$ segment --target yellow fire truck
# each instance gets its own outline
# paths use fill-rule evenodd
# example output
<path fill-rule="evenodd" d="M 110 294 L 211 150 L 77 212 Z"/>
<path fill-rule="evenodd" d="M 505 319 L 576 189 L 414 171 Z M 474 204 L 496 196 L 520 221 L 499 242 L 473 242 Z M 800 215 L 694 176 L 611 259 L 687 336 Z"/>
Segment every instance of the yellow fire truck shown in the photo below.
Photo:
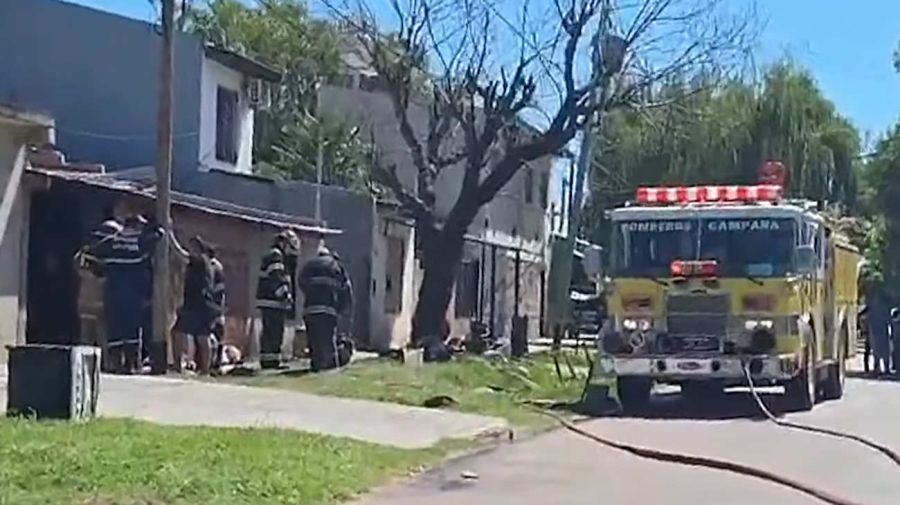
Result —
<path fill-rule="evenodd" d="M 638 188 L 636 202 L 608 212 L 613 224 L 609 276 L 604 290 L 609 314 L 600 334 L 604 364 L 614 372 L 618 399 L 626 410 L 639 409 L 649 400 L 654 382 L 680 385 L 684 395 L 708 395 L 726 387 L 746 384 L 748 372 L 756 385 L 782 385 L 793 408 L 810 410 L 819 399 L 839 399 L 843 393 L 846 359 L 855 353 L 857 294 L 860 254 L 813 202 L 785 200 L 779 185 Z"/>

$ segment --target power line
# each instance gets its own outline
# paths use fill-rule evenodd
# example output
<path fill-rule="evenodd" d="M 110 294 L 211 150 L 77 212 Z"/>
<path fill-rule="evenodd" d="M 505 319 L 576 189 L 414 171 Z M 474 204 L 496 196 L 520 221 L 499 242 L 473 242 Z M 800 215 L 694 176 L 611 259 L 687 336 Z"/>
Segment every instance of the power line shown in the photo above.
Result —
<path fill-rule="evenodd" d="M 109 140 L 126 141 L 137 141 L 141 140 L 150 141 L 157 141 L 157 134 L 139 134 L 125 135 L 101 133 L 65 127 L 61 127 L 57 125 L 55 130 L 59 131 L 85 137 L 89 137 Z M 187 138 L 199 136 L 199 132 L 195 131 L 193 132 L 188 132 L 172 135 L 176 139 Z"/>

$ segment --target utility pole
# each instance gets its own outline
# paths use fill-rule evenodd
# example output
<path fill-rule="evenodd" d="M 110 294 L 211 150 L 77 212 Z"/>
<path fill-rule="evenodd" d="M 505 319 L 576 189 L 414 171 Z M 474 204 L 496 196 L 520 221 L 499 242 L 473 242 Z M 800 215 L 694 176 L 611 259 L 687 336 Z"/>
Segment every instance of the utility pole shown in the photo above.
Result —
<path fill-rule="evenodd" d="M 315 219 L 318 225 L 322 223 L 321 193 L 321 189 L 323 181 L 323 174 L 324 152 L 323 147 L 324 137 L 323 133 L 322 116 L 320 113 L 320 104 L 321 82 L 317 82 L 315 87 L 316 97 L 316 109 L 315 113 L 316 121 L 317 152 L 316 163 L 316 179 L 315 202 Z"/>
<path fill-rule="evenodd" d="M 162 0 L 162 46 L 160 58 L 160 82 L 158 124 L 158 146 L 156 178 L 156 221 L 163 229 L 163 236 L 157 249 L 154 263 L 153 324 L 154 329 L 152 367 L 154 373 L 165 373 L 167 366 L 166 336 L 169 329 L 169 308 L 170 280 L 169 255 L 172 226 L 170 207 L 171 177 L 173 142 L 174 47 L 173 42 L 175 0 Z"/>
<path fill-rule="evenodd" d="M 560 243 L 554 244 L 551 268 L 550 299 L 555 301 L 548 309 L 548 325 L 553 341 L 554 348 L 559 348 L 566 325 L 571 322 L 570 297 L 570 288 L 574 254 L 581 221 L 581 209 L 584 196 L 585 181 L 589 179 L 593 158 L 594 126 L 603 116 L 596 110 L 586 117 L 575 173 L 575 180 L 570 179 L 569 188 L 570 196 L 566 239 Z M 609 101 L 611 78 L 620 71 L 624 58 L 625 40 L 610 34 L 611 10 L 608 0 L 601 9 L 598 31 L 592 40 L 592 72 L 591 81 L 594 85 L 588 90 L 588 106 L 593 110 Z"/>

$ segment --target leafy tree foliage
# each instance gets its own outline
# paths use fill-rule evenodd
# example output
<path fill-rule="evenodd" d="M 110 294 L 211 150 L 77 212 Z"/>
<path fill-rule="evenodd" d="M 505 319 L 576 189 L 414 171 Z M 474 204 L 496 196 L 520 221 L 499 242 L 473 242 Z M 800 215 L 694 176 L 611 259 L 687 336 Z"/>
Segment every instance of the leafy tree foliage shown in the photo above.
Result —
<path fill-rule="evenodd" d="M 868 162 L 862 179 L 863 193 L 866 208 L 874 220 L 867 236 L 867 256 L 872 265 L 872 270 L 881 274 L 895 300 L 900 300 L 900 239 L 900 123 L 898 123 L 877 142 L 875 152 Z"/>
<path fill-rule="evenodd" d="M 688 82 L 672 81 L 658 87 L 651 102 L 655 106 L 617 111 L 609 116 L 603 128 L 604 147 L 595 162 L 589 229 L 585 231 L 602 243 L 608 235 L 608 225 L 602 217 L 602 211 L 632 198 L 637 185 L 711 183 L 751 183 L 756 180 L 758 167 L 767 160 L 782 160 L 790 172 L 790 195 L 842 204 L 843 209 L 856 209 L 858 158 L 860 139 L 856 130 L 821 93 L 809 73 L 786 62 L 768 69 L 759 85 L 739 79 L 713 84 L 712 76 Z M 676 96 L 686 96 L 678 100 L 669 100 Z"/>

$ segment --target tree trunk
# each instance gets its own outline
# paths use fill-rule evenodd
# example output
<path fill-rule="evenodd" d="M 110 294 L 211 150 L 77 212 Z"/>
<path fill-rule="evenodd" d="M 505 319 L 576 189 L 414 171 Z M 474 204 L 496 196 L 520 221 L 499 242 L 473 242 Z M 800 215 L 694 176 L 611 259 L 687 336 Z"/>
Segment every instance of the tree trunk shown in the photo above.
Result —
<path fill-rule="evenodd" d="M 446 314 L 453 292 L 456 275 L 463 254 L 464 232 L 454 232 L 444 230 L 433 235 L 434 239 L 423 242 L 423 266 L 424 274 L 412 323 L 413 342 L 418 345 L 422 345 L 446 338 L 447 326 Z"/>

